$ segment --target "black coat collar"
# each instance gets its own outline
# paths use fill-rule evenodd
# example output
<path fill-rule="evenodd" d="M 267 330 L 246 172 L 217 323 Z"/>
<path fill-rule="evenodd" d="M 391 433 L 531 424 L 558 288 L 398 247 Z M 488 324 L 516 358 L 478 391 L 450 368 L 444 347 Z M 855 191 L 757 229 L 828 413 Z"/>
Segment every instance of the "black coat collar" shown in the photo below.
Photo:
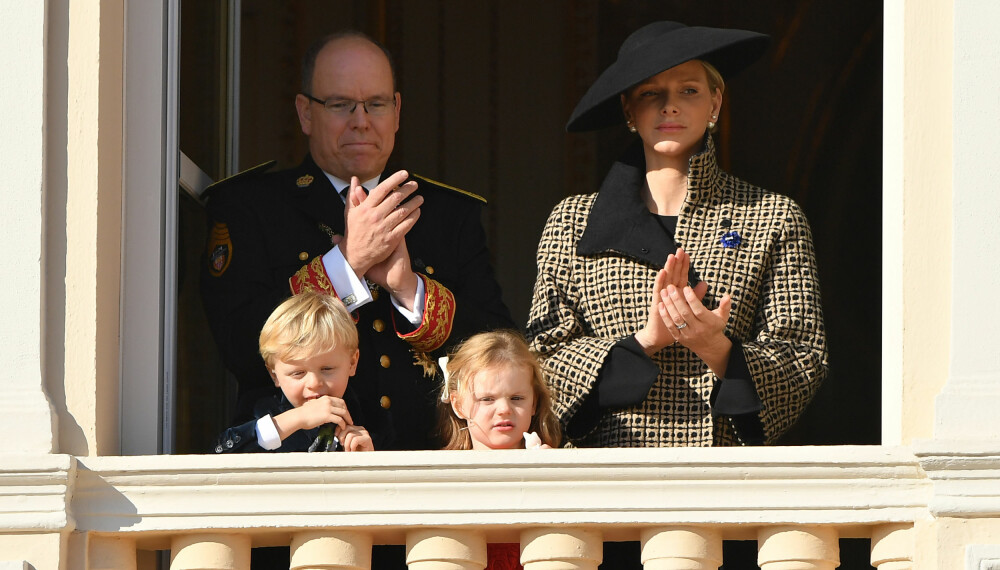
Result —
<path fill-rule="evenodd" d="M 287 172 L 288 179 L 282 184 L 287 188 L 291 201 L 308 219 L 312 219 L 329 227 L 337 233 L 343 233 L 343 225 L 344 205 L 342 200 L 324 172 L 314 161 L 310 155 L 306 155 L 301 164 Z"/>
<path fill-rule="evenodd" d="M 612 166 L 602 185 L 589 215 L 586 229 L 577 246 L 577 255 L 590 256 L 611 253 L 626 256 L 656 268 L 663 267 L 669 254 L 674 253 L 680 245 L 664 231 L 642 200 L 641 190 L 645 182 L 645 160 L 641 141 L 635 141 Z M 689 169 L 689 188 L 686 202 L 702 201 L 710 194 L 718 173 L 715 161 L 714 146 L 710 136 L 706 135 L 705 150 L 691 158 Z M 698 282 L 692 266 L 691 283 Z M 682 222 L 678 219 L 678 229 Z"/>

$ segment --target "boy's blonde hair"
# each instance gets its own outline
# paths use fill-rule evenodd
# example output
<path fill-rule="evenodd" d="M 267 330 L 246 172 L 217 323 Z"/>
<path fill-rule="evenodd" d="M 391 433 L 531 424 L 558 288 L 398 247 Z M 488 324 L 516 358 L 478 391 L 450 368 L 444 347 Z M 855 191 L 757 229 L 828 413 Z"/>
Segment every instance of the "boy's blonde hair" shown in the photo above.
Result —
<path fill-rule="evenodd" d="M 339 348 L 355 351 L 358 346 L 358 336 L 354 321 L 342 303 L 333 296 L 313 291 L 305 291 L 287 299 L 274 310 L 265 323 L 259 337 L 259 350 L 267 368 L 272 370 L 277 359 L 285 361 L 306 359 Z"/>
<path fill-rule="evenodd" d="M 451 395 L 459 399 L 472 392 L 472 380 L 479 371 L 502 366 L 526 366 L 531 372 L 535 406 L 535 412 L 528 431 L 537 432 L 542 442 L 554 448 L 559 446 L 561 439 L 560 424 L 552 409 L 552 399 L 541 367 L 536 357 L 520 334 L 509 330 L 498 330 L 476 334 L 466 340 L 450 355 L 447 366 L 446 382 L 442 387 L 439 402 L 439 425 L 444 449 L 472 449 L 472 442 L 466 426 L 455 414 L 451 404 Z"/>

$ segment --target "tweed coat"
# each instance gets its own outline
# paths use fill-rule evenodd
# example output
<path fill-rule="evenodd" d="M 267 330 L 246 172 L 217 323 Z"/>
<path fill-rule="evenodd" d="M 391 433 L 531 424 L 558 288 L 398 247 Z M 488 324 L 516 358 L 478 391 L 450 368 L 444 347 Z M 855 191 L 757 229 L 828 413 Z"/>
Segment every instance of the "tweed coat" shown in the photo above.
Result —
<path fill-rule="evenodd" d="M 240 393 L 234 424 L 251 420 L 254 402 L 277 391 L 258 352 L 258 334 L 271 311 L 293 292 L 289 281 L 307 268 L 322 267 L 318 259 L 331 248 L 331 233 L 344 233 L 344 204 L 324 173 L 308 155 L 299 167 L 272 173 L 257 171 L 245 173 L 218 183 L 209 190 L 208 215 L 212 226 L 201 278 L 202 298 L 213 335 L 229 370 L 236 376 Z M 480 219 L 482 202 L 460 191 L 419 178 L 417 192 L 424 197 L 420 218 L 406 237 L 412 267 L 427 282 L 443 286 L 454 299 L 453 318 L 447 325 L 447 338 L 438 339 L 432 352 L 435 358 L 461 340 L 483 330 L 513 326 L 492 269 L 484 231 Z M 414 362 L 416 345 L 402 335 L 414 332 L 409 322 L 393 307 L 385 291 L 355 312 L 360 354 L 357 372 L 350 382 L 362 409 L 351 408 L 352 416 L 362 417 L 377 449 L 436 449 L 439 445 L 435 435 L 439 381 Z"/>
<path fill-rule="evenodd" d="M 739 444 L 739 424 L 731 420 L 750 417 L 770 443 L 798 419 L 827 372 L 827 352 L 814 250 L 809 225 L 801 209 L 789 198 L 757 188 L 718 169 L 712 138 L 707 135 L 704 150 L 690 159 L 688 194 L 681 208 L 674 237 L 665 232 L 640 199 L 645 170 L 641 144 L 634 145 L 613 165 L 598 194 L 567 197 L 553 209 L 546 223 L 537 252 L 538 271 L 527 333 L 553 385 L 555 410 L 569 428 L 588 406 L 597 412 L 584 431 L 567 429 L 568 438 L 576 446 L 703 446 Z M 725 378 L 717 378 L 693 352 L 677 343 L 647 358 L 632 336 L 646 324 L 655 274 L 680 245 L 693 259 L 689 282 L 706 281 L 709 287 L 703 303 L 713 310 L 726 292 L 732 297 L 732 311 L 724 333 L 734 342 Z M 603 387 L 599 409 L 592 404 Z"/>

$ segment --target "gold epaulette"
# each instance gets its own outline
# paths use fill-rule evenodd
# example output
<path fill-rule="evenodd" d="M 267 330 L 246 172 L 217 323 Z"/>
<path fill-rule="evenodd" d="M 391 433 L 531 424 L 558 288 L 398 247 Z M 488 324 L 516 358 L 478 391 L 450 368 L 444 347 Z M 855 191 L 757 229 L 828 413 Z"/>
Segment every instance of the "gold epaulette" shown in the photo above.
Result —
<path fill-rule="evenodd" d="M 483 197 L 477 194 L 431 179 L 417 174 L 413 174 L 413 177 L 448 190 L 455 192 L 482 202 L 484 205 L 487 204 L 487 200 Z"/>
<path fill-rule="evenodd" d="M 250 175 L 253 174 L 263 172 L 273 167 L 278 162 L 275 160 L 270 160 L 265 162 L 244 170 L 215 182 L 205 188 L 203 195 L 207 195 L 211 190 L 219 186 Z"/>

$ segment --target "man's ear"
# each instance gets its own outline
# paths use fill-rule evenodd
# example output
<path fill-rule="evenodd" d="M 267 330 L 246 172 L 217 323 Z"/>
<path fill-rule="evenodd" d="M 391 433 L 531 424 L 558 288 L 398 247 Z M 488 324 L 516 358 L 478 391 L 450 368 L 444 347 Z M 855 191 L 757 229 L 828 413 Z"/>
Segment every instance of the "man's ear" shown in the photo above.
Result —
<path fill-rule="evenodd" d="M 280 387 L 280 385 L 274 370 L 272 369 L 268 369 L 268 371 L 274 383 L 275 387 Z"/>
<path fill-rule="evenodd" d="M 311 124 L 311 102 L 304 94 L 296 94 L 295 103 L 297 113 L 300 123 L 301 130 L 306 136 L 310 136 L 312 131 Z M 397 114 L 398 112 L 398 103 L 397 105 Z"/>
<path fill-rule="evenodd" d="M 400 124 L 401 96 L 399 92 L 394 92 L 395 106 L 395 127 L 394 131 L 398 132 L 398 129 Z"/>

